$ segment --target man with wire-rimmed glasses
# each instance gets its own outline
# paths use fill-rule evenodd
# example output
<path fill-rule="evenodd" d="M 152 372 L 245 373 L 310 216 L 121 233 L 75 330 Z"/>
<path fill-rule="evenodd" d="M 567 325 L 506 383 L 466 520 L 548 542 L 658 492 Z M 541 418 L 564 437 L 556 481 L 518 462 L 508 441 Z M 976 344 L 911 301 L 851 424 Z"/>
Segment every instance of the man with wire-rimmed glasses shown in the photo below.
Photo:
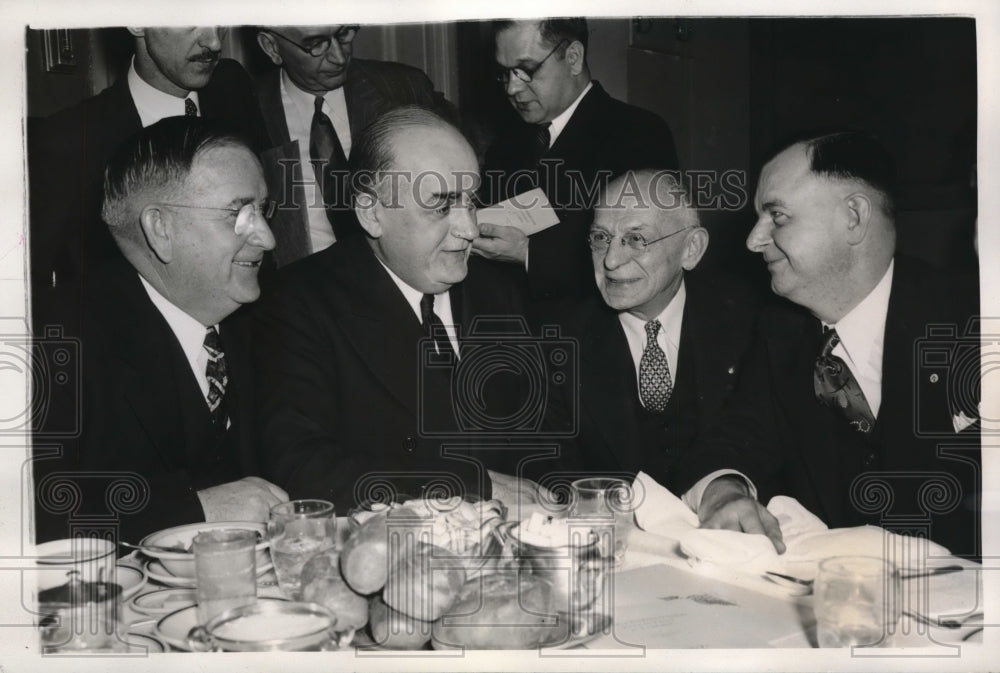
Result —
<path fill-rule="evenodd" d="M 579 339 L 579 432 L 574 440 L 562 445 L 561 470 L 635 475 L 640 469 L 662 482 L 705 427 L 717 417 L 723 403 L 732 390 L 750 339 L 757 301 L 741 284 L 694 270 L 707 249 L 709 237 L 675 171 L 628 171 L 601 191 L 587 239 L 591 253 L 592 268 L 600 296 L 593 296 L 546 317 L 545 324 L 559 323 L 566 336 Z M 566 406 L 575 400 L 559 398 L 557 390 L 554 404 Z"/>
<path fill-rule="evenodd" d="M 46 475 L 59 471 L 77 483 L 81 494 L 77 515 L 119 516 L 121 537 L 133 542 L 161 528 L 198 521 L 266 521 L 270 507 L 288 498 L 282 489 L 254 475 L 257 471 L 250 406 L 249 331 L 243 325 L 242 306 L 256 300 L 260 293 L 257 276 L 265 252 L 275 247 L 267 216 L 273 213 L 259 161 L 243 140 L 199 118 L 171 117 L 148 127 L 125 143 L 111 160 L 105 175 L 103 218 L 123 255 L 90 274 L 84 293 L 81 341 L 82 367 L 78 405 L 82 427 L 80 438 L 68 443 L 60 460 L 38 460 L 40 537 L 66 537 L 68 532 L 45 496 Z M 140 484 L 128 502 L 114 503 L 103 496 L 108 479 L 117 474 Z"/>
<path fill-rule="evenodd" d="M 546 194 L 561 222 L 528 238 L 518 229 L 490 223 L 484 215 L 480 220 L 481 232 L 473 251 L 489 259 L 516 264 L 526 271 L 531 298 L 538 302 L 594 292 L 585 232 L 591 220 L 593 198 L 602 184 L 629 169 L 652 168 L 677 169 L 676 149 L 669 127 L 656 115 L 612 98 L 591 76 L 587 62 L 589 27 L 583 18 L 534 21 L 498 21 L 494 23 L 496 79 L 521 120 L 500 131 L 486 155 L 483 194 L 485 202 L 496 203 L 538 187 Z"/>
<path fill-rule="evenodd" d="M 360 27 L 356 25 L 259 27 L 257 35 L 258 45 L 278 68 L 266 73 L 258 84 L 260 104 L 270 138 L 270 146 L 261 156 L 271 195 L 279 203 L 275 231 L 278 242 L 273 256 L 279 267 L 330 246 L 337 240 L 360 231 L 349 205 L 347 164 L 354 140 L 377 116 L 402 105 L 417 104 L 451 116 L 449 105 L 422 71 L 404 64 L 352 58 L 353 44 Z"/>

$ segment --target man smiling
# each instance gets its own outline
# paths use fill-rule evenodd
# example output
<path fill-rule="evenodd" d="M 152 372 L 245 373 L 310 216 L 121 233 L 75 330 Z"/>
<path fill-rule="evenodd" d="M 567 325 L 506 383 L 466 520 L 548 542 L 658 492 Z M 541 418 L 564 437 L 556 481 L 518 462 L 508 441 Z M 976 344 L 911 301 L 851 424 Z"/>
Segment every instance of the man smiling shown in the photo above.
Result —
<path fill-rule="evenodd" d="M 477 316 L 515 316 L 521 313 L 514 284 L 502 271 L 468 258 L 478 230 L 473 198 L 479 177 L 475 153 L 457 129 L 430 111 L 410 106 L 384 114 L 360 136 L 351 157 L 356 178 L 355 210 L 365 236 L 348 239 L 279 271 L 275 287 L 269 288 L 259 309 L 255 338 L 260 428 L 267 475 L 287 489 L 293 498 L 316 497 L 334 501 L 344 511 L 380 492 L 380 483 L 407 495 L 466 492 L 489 496 L 491 487 L 481 457 L 472 449 L 475 432 L 460 424 L 455 414 L 464 390 L 451 389 L 453 367 L 464 355 L 464 340 Z M 483 397 L 496 403 L 488 390 Z"/>
<path fill-rule="evenodd" d="M 264 252 L 275 246 L 268 222 L 267 192 L 259 162 L 244 141 L 196 118 L 175 117 L 154 124 L 121 147 L 106 171 L 103 216 L 123 255 L 88 279 L 83 313 L 81 414 L 83 425 L 80 439 L 70 444 L 59 461 L 39 461 L 40 474 L 69 473 L 84 495 L 76 516 L 119 516 L 122 536 L 133 541 L 164 527 L 201 520 L 265 521 L 270 506 L 287 499 L 283 490 L 253 475 L 256 468 L 249 409 L 248 330 L 240 324 L 240 308 L 259 298 L 257 275 Z M 55 514 L 45 478 L 39 478 L 41 537 L 65 537 L 71 532 Z M 134 496 L 121 502 L 105 495 L 100 477 L 133 480 Z"/>
<path fill-rule="evenodd" d="M 526 272 L 531 298 L 537 301 L 592 294 L 594 285 L 585 235 L 592 218 L 593 198 L 599 188 L 626 170 L 648 168 L 676 169 L 679 165 L 670 128 L 657 115 L 614 99 L 592 78 L 586 61 L 589 33 L 585 19 L 550 19 L 541 21 L 499 21 L 494 23 L 497 78 L 521 120 L 499 134 L 486 155 L 484 175 L 484 199 L 492 204 L 515 196 L 531 187 L 540 187 L 556 210 L 560 223 L 528 238 L 516 228 L 484 222 L 473 250 L 486 258 L 516 265 Z"/>

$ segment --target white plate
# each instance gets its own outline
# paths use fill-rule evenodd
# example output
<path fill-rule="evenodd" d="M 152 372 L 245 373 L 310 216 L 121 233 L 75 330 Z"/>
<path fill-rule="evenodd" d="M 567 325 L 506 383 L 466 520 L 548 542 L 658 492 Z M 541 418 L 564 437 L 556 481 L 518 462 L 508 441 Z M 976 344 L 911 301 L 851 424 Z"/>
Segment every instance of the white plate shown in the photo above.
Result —
<path fill-rule="evenodd" d="M 191 651 L 187 643 L 187 637 L 192 628 L 197 625 L 197 606 L 190 606 L 176 611 L 161 618 L 157 623 L 154 629 L 155 634 L 174 648 L 184 651 Z M 284 599 L 258 597 L 258 601 L 284 601 Z"/>
<path fill-rule="evenodd" d="M 148 578 L 143 570 L 133 565 L 120 562 L 116 564 L 115 582 L 122 587 L 122 600 L 128 600 L 137 593 L 147 582 Z"/>
<path fill-rule="evenodd" d="M 159 617 L 196 604 L 197 599 L 195 590 L 190 588 L 167 588 L 134 597 L 131 602 L 132 609 L 142 614 Z"/>
<path fill-rule="evenodd" d="M 146 572 L 150 578 L 160 583 L 171 587 L 186 588 L 196 588 L 196 578 L 187 578 L 175 576 L 166 569 L 158 559 L 152 559 L 146 565 Z M 273 566 L 272 562 L 257 567 L 257 577 L 260 578 L 268 572 Z"/>

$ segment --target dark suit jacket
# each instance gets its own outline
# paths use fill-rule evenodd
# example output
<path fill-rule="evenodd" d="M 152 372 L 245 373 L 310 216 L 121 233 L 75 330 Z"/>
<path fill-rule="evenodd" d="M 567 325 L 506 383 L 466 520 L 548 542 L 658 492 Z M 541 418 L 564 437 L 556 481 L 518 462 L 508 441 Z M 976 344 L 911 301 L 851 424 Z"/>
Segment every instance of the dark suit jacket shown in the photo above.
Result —
<path fill-rule="evenodd" d="M 55 484 L 44 477 L 55 472 L 69 473 L 81 488 L 82 500 L 74 511 L 55 516 L 44 507 L 39 508 L 39 537 L 67 537 L 67 523 L 89 517 L 119 516 L 122 538 L 135 542 L 144 535 L 169 526 L 205 520 L 196 491 L 256 472 L 255 453 L 247 442 L 253 437 L 247 406 L 249 398 L 249 331 L 239 311 L 220 325 L 229 379 L 225 402 L 231 423 L 227 431 L 217 432 L 211 424 L 211 415 L 182 349 L 164 317 L 151 302 L 134 269 L 124 259 L 112 261 L 91 279 L 85 293 L 82 334 L 80 341 L 82 386 L 76 412 L 81 414 L 82 434 L 67 443 L 63 458 L 39 459 L 36 481 L 39 502 L 52 503 Z M 115 478 L 123 478 L 129 485 L 114 489 Z M 36 429 L 36 439 L 45 437 L 45 425 Z M 118 494 L 105 503 L 105 495 Z M 137 505 L 148 498 L 147 506 Z"/>
<path fill-rule="evenodd" d="M 259 427 L 265 476 L 286 489 L 291 498 L 311 497 L 332 500 L 341 513 L 373 494 L 377 482 L 384 481 L 400 492 L 419 496 L 421 488 L 437 482 L 489 496 L 489 481 L 469 464 L 442 457 L 442 439 L 434 433 L 438 417 L 452 413 L 454 397 L 447 392 L 429 393 L 436 370 L 425 367 L 418 345 L 425 334 L 419 320 L 363 238 L 350 238 L 279 271 L 261 304 L 256 306 L 255 355 Z M 467 279 L 450 290 L 455 319 L 466 335 L 476 316 L 519 316 L 520 310 L 510 282 L 472 259 Z M 468 445 L 468 435 L 444 438 L 460 448 Z"/>
<path fill-rule="evenodd" d="M 270 140 L 261 155 L 271 198 L 281 204 L 272 222 L 277 246 L 272 254 L 278 268 L 313 253 L 308 227 L 307 202 L 302 187 L 293 180 L 299 169 L 300 151 L 297 141 L 291 140 L 280 94 L 280 68 L 273 68 L 259 81 L 258 90 L 261 110 Z M 453 110 L 440 93 L 435 91 L 427 75 L 418 69 L 400 63 L 352 59 L 344 87 L 352 138 L 357 138 L 363 129 L 381 115 L 397 107 L 413 104 L 436 110 L 448 118 L 453 118 Z"/>
<path fill-rule="evenodd" d="M 762 503 L 775 494 L 792 495 L 832 527 L 872 523 L 895 529 L 920 530 L 955 553 L 978 556 L 980 484 L 978 426 L 956 434 L 950 418 L 967 399 L 978 400 L 979 367 L 974 365 L 955 378 L 960 361 L 978 363 L 978 345 L 963 337 L 970 317 L 978 314 L 978 285 L 940 274 L 913 260 L 896 259 L 884 337 L 881 405 L 874 434 L 881 436 L 884 448 L 861 457 L 860 477 L 844 471 L 846 422 L 830 409 L 820 406 L 813 393 L 813 368 L 821 343 L 820 322 L 800 307 L 784 302 L 763 312 L 757 339 L 727 413 L 714 432 L 689 455 L 675 482 L 675 492 L 683 492 L 699 478 L 719 468 L 736 468 L 751 478 L 758 487 Z"/>
<path fill-rule="evenodd" d="M 32 279 L 34 284 L 49 285 L 54 271 L 60 280 L 100 267 L 104 260 L 119 254 L 100 216 L 104 170 L 115 150 L 128 138 L 142 128 L 141 121 L 129 91 L 126 77 L 122 75 L 112 86 L 72 107 L 29 125 L 28 142 L 32 251 Z M 202 116 L 225 123 L 246 137 L 256 152 L 262 147 L 266 137 L 250 78 L 236 61 L 221 59 L 209 83 L 198 93 Z"/>
<path fill-rule="evenodd" d="M 567 296 L 584 296 L 595 289 L 590 253 L 586 240 L 598 186 L 631 169 L 650 168 L 677 169 L 678 163 L 673 137 L 667 124 L 655 114 L 614 99 L 595 81 L 550 149 L 544 154 L 538 174 L 538 184 L 555 207 L 560 223 L 532 236 L 529 243 L 528 284 L 533 300 L 549 300 Z M 519 122 L 493 142 L 485 158 L 483 196 L 491 204 L 526 191 L 527 180 L 515 178 L 518 172 L 535 170 L 535 163 L 530 154 L 536 131 L 536 126 Z"/>
<path fill-rule="evenodd" d="M 558 387 L 552 403 L 562 408 L 561 413 L 552 415 L 567 427 L 573 421 L 566 411 L 578 400 L 576 437 L 562 444 L 563 455 L 559 463 L 560 469 L 635 474 L 642 469 L 662 483 L 689 446 L 657 446 L 652 453 L 646 451 L 639 427 L 636 371 L 617 311 L 609 308 L 599 296 L 593 296 L 568 306 L 562 317 L 555 315 L 553 322 L 560 323 L 566 337 L 577 341 L 579 349 L 577 400 L 567 397 Z M 757 297 L 743 286 L 729 279 L 692 271 L 685 276 L 686 297 L 678 356 L 678 369 L 686 367 L 693 374 L 698 434 L 718 420 L 724 402 L 733 390 L 749 347 L 759 304 Z"/>

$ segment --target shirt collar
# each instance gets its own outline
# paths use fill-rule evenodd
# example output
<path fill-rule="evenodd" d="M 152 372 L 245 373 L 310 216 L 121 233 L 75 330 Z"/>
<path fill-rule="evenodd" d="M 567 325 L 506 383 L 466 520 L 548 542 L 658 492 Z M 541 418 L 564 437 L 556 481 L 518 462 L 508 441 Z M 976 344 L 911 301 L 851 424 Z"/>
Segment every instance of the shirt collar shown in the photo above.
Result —
<path fill-rule="evenodd" d="M 890 261 L 888 268 L 879 282 L 865 298 L 834 325 L 843 347 L 848 356 L 862 372 L 867 371 L 877 372 L 880 381 L 884 335 L 894 267 L 894 261 Z"/>
<path fill-rule="evenodd" d="M 661 329 L 668 346 L 676 353 L 679 347 L 684 306 L 686 302 L 686 289 L 683 280 L 674 296 L 668 304 L 655 318 L 660 321 Z M 641 335 L 645 340 L 645 325 L 647 321 L 626 311 L 619 314 L 620 320 L 626 329 Z"/>
<path fill-rule="evenodd" d="M 420 304 L 424 294 L 410 286 L 398 276 L 376 256 L 376 258 L 399 289 L 416 316 L 419 322 L 422 322 L 422 314 Z M 435 312 L 444 324 L 448 325 L 451 319 L 450 302 L 450 292 L 446 291 L 435 296 Z"/>
<path fill-rule="evenodd" d="M 189 361 L 193 363 L 203 349 L 204 340 L 207 327 L 172 303 L 161 294 L 144 278 L 140 275 L 140 280 L 152 302 L 162 315 L 175 335 Z"/>
<path fill-rule="evenodd" d="M 135 70 L 134 56 L 127 75 L 127 82 L 130 94 L 137 110 L 143 127 L 147 127 L 165 118 L 175 116 L 183 116 L 185 112 L 185 99 L 163 92 L 146 82 Z M 197 91 L 190 91 L 187 97 L 193 101 L 201 114 L 201 108 Z"/>
<path fill-rule="evenodd" d="M 561 113 L 551 120 L 549 129 L 550 133 L 550 138 L 549 147 L 551 148 L 555 143 L 557 138 L 568 123 L 579 104 L 585 95 L 590 91 L 594 84 L 590 80 L 576 99 Z"/>

